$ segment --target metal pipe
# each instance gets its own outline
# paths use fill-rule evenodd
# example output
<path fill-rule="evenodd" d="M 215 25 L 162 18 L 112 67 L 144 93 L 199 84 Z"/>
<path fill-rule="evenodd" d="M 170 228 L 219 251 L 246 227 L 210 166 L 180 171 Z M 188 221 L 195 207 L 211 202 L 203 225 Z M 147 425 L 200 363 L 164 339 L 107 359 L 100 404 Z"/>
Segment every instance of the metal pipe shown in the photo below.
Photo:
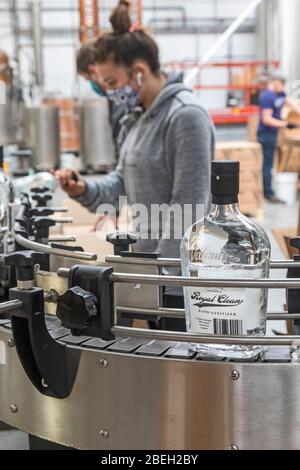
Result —
<path fill-rule="evenodd" d="M 174 268 L 181 268 L 181 263 L 180 259 L 162 258 L 156 259 L 131 258 L 119 256 L 110 255 L 106 257 L 106 263 L 116 263 L 121 264 L 136 265 L 155 266 L 169 268 L 167 267 Z M 270 262 L 270 269 L 282 270 L 292 268 L 300 268 L 300 262 L 295 262 L 292 260 L 281 261 L 275 260 Z"/>
<path fill-rule="evenodd" d="M 116 309 L 118 313 L 125 314 L 131 313 L 132 314 L 138 314 L 146 316 L 154 316 L 158 317 L 160 316 L 164 318 L 168 318 L 185 319 L 185 310 L 183 309 L 160 308 L 156 309 L 147 309 L 132 307 L 128 307 L 116 305 Z M 300 314 L 292 314 L 281 312 L 283 313 L 271 313 L 267 314 L 267 321 L 295 320 L 300 320 Z"/>
<path fill-rule="evenodd" d="M 5 302 L 1 304 L 0 305 L 0 315 L 3 315 L 12 311 L 13 310 L 21 309 L 23 304 L 22 301 L 15 299 L 17 300 L 13 300 Z"/>
<path fill-rule="evenodd" d="M 280 314 L 273 313 L 275 314 L 268 314 L 267 317 L 267 321 L 271 321 L 288 320 L 300 320 L 300 314 L 278 313 Z"/>
<path fill-rule="evenodd" d="M 17 64 L 18 70 L 18 80 L 20 80 L 20 47 L 19 26 L 18 16 L 17 5 L 17 0 L 11 0 L 11 12 L 10 10 L 11 15 L 12 29 L 14 40 L 14 58 Z"/>
<path fill-rule="evenodd" d="M 99 13 L 98 0 L 79 0 L 80 25 L 80 42 L 84 43 L 98 36 L 99 32 Z"/>
<path fill-rule="evenodd" d="M 283 270 L 291 268 L 300 268 L 300 262 L 295 262 L 292 260 L 288 260 L 284 261 L 272 261 L 270 265 L 270 268 L 273 269 L 283 269 Z"/>
<path fill-rule="evenodd" d="M 234 287 L 256 289 L 256 288 L 283 289 L 300 289 L 300 279 L 267 279 L 255 280 L 243 279 L 235 281 L 236 280 L 208 280 L 196 278 L 189 278 L 172 276 L 138 275 L 127 273 L 113 273 L 110 277 L 110 281 L 117 283 L 137 284 L 171 286 L 194 287 L 215 287 L 226 288 Z M 69 269 L 65 268 L 59 268 L 57 274 L 61 277 L 68 277 L 69 273 Z"/>
<path fill-rule="evenodd" d="M 42 37 L 41 6 L 41 0 L 29 0 L 29 4 L 31 16 L 32 36 L 34 47 L 35 72 L 36 84 L 38 87 L 42 89 L 44 84 L 44 72 L 43 49 Z"/>
<path fill-rule="evenodd" d="M 59 13 L 78 13 L 78 7 L 66 6 L 67 7 L 61 6 L 56 6 L 52 7 L 48 5 L 46 6 L 42 6 L 41 11 L 44 13 L 54 13 L 58 12 Z M 143 11 L 147 11 L 151 12 L 156 11 L 160 11 L 179 12 L 184 17 L 186 17 L 186 12 L 184 7 L 178 6 L 163 6 L 151 7 L 143 6 Z M 18 7 L 18 12 L 25 13 L 29 11 L 29 8 L 25 6 L 20 6 L 22 7 Z M 111 7 L 106 7 L 101 5 L 100 9 L 102 13 L 103 12 L 111 12 Z M 7 12 L 10 10 L 4 6 L 0 6 L 0 12 Z"/>
<path fill-rule="evenodd" d="M 221 344 L 230 345 L 253 346 L 291 346 L 298 343 L 300 344 L 300 336 L 285 336 L 275 337 L 266 336 L 262 337 L 254 336 L 253 337 L 247 336 L 213 336 L 183 333 L 162 330 L 159 331 L 116 326 L 112 328 L 112 332 L 115 336 L 144 338 L 153 340 L 188 343 L 201 344 Z"/>
<path fill-rule="evenodd" d="M 68 212 L 68 208 L 64 207 L 50 207 L 51 210 L 55 213 L 66 213 Z"/>
<path fill-rule="evenodd" d="M 111 282 L 120 283 L 135 284 L 139 283 L 147 285 L 173 286 L 190 287 L 208 287 L 231 288 L 237 287 L 241 288 L 258 289 L 262 288 L 277 289 L 300 289 L 300 279 L 267 279 L 255 280 L 243 279 L 235 281 L 236 280 L 220 280 L 216 279 L 212 280 L 208 280 L 196 278 L 191 278 L 170 276 L 141 275 L 118 273 L 113 273 L 110 277 Z"/>
<path fill-rule="evenodd" d="M 254 11 L 255 11 L 259 4 L 261 4 L 263 0 L 252 0 L 243 11 L 234 21 L 229 27 L 217 40 L 207 52 L 201 60 L 198 66 L 192 69 L 185 79 L 185 84 L 190 85 L 194 80 L 197 76 L 202 67 L 210 61 L 215 55 L 233 35 L 250 15 Z"/>
<path fill-rule="evenodd" d="M 23 302 L 17 299 L 9 301 L 1 303 L 3 304 L 0 303 L 0 316 L 10 312 L 13 310 L 18 310 L 22 308 L 23 304 Z M 52 290 L 53 291 L 44 292 L 44 301 L 47 303 L 56 303 L 58 297 L 58 293 L 56 291 Z"/>
<path fill-rule="evenodd" d="M 182 309 L 165 309 L 161 308 L 157 309 L 148 309 L 131 307 L 117 306 L 116 305 L 116 309 L 118 313 L 123 314 L 135 314 L 147 316 L 154 316 L 158 317 L 160 316 L 166 318 L 172 318 L 181 319 L 185 318 L 185 311 Z"/>
<path fill-rule="evenodd" d="M 52 236 L 54 237 L 49 237 L 49 242 L 57 243 L 76 242 L 76 236 Z"/>
<path fill-rule="evenodd" d="M 27 239 L 13 232 L 13 236 L 15 241 L 20 245 L 30 250 L 37 251 L 51 255 L 59 256 L 68 258 L 72 258 L 85 261 L 95 261 L 98 259 L 96 254 L 80 252 L 73 252 L 61 249 L 52 248 L 52 247 L 35 242 Z"/>
<path fill-rule="evenodd" d="M 74 222 L 74 218 L 70 217 L 68 217 L 63 218 L 53 218 L 54 221 L 59 224 L 59 223 L 64 224 L 72 224 Z"/>
<path fill-rule="evenodd" d="M 133 265 L 155 266 L 162 267 L 180 267 L 181 263 L 179 259 L 167 259 L 161 258 L 157 259 L 135 258 L 129 258 L 118 256 L 117 256 L 110 255 L 105 258 L 106 263 L 113 263 Z"/>
<path fill-rule="evenodd" d="M 66 268 L 59 268 L 57 271 L 57 275 L 62 278 L 68 278 L 70 271 L 70 269 Z"/>

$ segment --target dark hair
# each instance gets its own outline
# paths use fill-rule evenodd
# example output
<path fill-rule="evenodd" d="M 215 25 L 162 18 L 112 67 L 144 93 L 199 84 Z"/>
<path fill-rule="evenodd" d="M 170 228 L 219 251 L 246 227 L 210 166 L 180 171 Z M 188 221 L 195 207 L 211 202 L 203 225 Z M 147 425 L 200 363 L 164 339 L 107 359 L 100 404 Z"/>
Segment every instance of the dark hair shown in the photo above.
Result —
<path fill-rule="evenodd" d="M 80 73 L 84 73 L 88 74 L 90 73 L 89 69 L 89 65 L 95 65 L 96 61 L 96 51 L 94 47 L 94 43 L 92 41 L 81 46 L 77 53 L 77 60 L 76 58 L 77 66 L 77 72 Z"/>
<path fill-rule="evenodd" d="M 126 67 L 131 67 L 136 60 L 141 60 L 148 64 L 153 74 L 158 74 L 160 70 L 159 53 L 158 46 L 152 37 L 142 29 L 137 29 L 132 32 L 132 25 L 130 15 L 130 2 L 125 0 L 120 0 L 118 5 L 113 11 L 111 15 L 110 20 L 113 30 L 109 32 L 104 33 L 95 41 L 94 45 L 96 53 L 96 62 L 102 63 L 110 59 L 114 61 L 117 65 L 122 65 Z"/>

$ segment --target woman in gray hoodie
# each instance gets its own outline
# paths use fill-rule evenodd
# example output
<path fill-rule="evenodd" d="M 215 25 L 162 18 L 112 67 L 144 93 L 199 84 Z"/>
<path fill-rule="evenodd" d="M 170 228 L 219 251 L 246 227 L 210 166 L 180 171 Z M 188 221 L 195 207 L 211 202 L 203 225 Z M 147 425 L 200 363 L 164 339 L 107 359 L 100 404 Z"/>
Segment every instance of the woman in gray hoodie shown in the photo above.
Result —
<path fill-rule="evenodd" d="M 120 196 L 127 196 L 129 205 L 138 205 L 145 208 L 150 215 L 153 205 L 169 207 L 205 206 L 209 203 L 210 183 L 210 168 L 214 153 L 214 127 L 207 113 L 201 106 L 191 90 L 185 86 L 176 74 L 167 76 L 161 72 L 158 47 L 149 34 L 140 29 L 132 30 L 129 12 L 129 2 L 121 0 L 110 18 L 113 31 L 102 34 L 95 44 L 97 66 L 102 77 L 108 94 L 117 102 L 125 99 L 132 112 L 122 121 L 123 126 L 119 137 L 120 159 L 116 169 L 100 181 L 86 181 L 72 170 L 61 170 L 56 174 L 63 188 L 68 194 L 90 210 L 95 212 L 101 204 L 113 204 L 117 209 Z M 159 223 L 155 232 L 153 228 L 155 221 L 151 221 L 141 228 L 142 236 L 135 247 L 135 251 L 156 252 L 165 258 L 179 257 L 180 238 L 173 236 L 176 229 L 176 223 L 171 216 L 163 223 Z M 170 237 L 163 237 L 164 233 L 169 233 Z"/>

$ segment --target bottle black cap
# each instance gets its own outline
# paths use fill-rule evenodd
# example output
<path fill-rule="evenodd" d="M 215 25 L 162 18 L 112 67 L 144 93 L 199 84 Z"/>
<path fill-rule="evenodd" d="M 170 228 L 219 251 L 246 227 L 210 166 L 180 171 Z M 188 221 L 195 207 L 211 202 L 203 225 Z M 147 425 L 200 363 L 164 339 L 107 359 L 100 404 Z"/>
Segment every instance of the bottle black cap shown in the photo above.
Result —
<path fill-rule="evenodd" d="M 238 202 L 239 186 L 240 162 L 228 160 L 229 161 L 213 161 L 212 164 L 211 190 L 212 194 L 212 200 L 213 204 L 223 205 L 234 204 Z"/>

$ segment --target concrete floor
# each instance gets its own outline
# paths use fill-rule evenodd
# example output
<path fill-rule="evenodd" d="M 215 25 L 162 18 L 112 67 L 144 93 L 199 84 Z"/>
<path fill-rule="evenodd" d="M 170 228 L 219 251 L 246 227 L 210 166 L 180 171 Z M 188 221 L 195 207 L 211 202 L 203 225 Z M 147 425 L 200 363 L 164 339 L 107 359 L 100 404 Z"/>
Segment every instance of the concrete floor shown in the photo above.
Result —
<path fill-rule="evenodd" d="M 28 450 L 28 438 L 27 434 L 24 433 L 19 431 L 10 430 L 8 431 L 0 431 L 0 450 Z"/>

